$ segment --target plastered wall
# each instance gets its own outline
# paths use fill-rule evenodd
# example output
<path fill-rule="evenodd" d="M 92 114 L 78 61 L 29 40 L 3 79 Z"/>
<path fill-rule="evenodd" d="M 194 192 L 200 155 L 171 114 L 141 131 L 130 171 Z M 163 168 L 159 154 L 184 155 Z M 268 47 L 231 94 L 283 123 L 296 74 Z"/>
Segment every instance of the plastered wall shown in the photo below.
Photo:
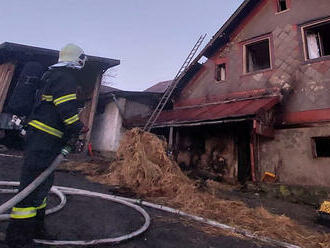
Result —
<path fill-rule="evenodd" d="M 261 139 L 258 147 L 260 163 L 261 163 L 261 176 L 266 171 L 274 173 L 279 177 L 280 182 L 297 185 L 305 185 L 330 186 L 330 158 L 314 158 L 312 150 L 312 137 L 325 136 L 330 136 L 330 124 L 320 127 L 304 128 L 276 130 L 274 139 Z"/>
<path fill-rule="evenodd" d="M 300 24 L 321 18 L 329 16 L 330 10 L 330 5 L 328 0 L 291 0 L 288 11 L 281 13 L 276 13 L 275 0 L 265 0 L 247 19 L 245 24 L 240 26 L 230 42 L 205 63 L 202 70 L 189 82 L 177 100 L 181 102 L 193 99 L 204 98 L 211 98 L 208 96 L 225 95 L 234 92 L 241 91 L 245 91 L 262 88 L 280 87 L 289 90 L 293 90 L 291 95 L 286 98 L 282 110 L 291 112 L 315 109 L 330 108 L 329 88 L 330 72 L 330 60 L 316 61 L 311 61 L 305 62 Z M 246 74 L 243 73 L 243 44 L 248 41 L 259 36 L 267 36 L 270 40 L 272 68 L 267 70 Z M 223 59 L 227 64 L 227 80 L 219 83 L 215 79 L 215 64 Z"/>
<path fill-rule="evenodd" d="M 111 102 L 106 105 L 103 113 L 95 116 L 92 132 L 91 138 L 91 142 L 94 150 L 102 152 L 112 152 L 116 151 L 119 145 L 120 139 L 124 130 L 122 126 L 122 118 L 115 103 Z M 119 105 L 123 110 L 125 106 L 126 100 L 122 98 L 118 99 Z"/>

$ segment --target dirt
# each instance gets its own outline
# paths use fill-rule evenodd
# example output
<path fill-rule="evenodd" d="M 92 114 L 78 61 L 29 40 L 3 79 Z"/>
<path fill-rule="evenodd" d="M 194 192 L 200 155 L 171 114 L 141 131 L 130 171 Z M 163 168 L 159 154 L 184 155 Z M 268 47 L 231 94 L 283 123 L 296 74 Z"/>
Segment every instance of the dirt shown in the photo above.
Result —
<path fill-rule="evenodd" d="M 91 239 L 111 237 L 122 235 L 135 229 L 142 224 L 143 220 L 135 211 L 121 205 L 111 202 L 79 196 L 68 196 L 68 203 L 63 211 L 47 217 L 47 227 L 49 231 L 55 235 L 57 239 L 66 239 L 70 240 L 83 239 Z M 200 223 L 194 223 L 170 214 L 147 208 L 147 210 L 152 219 L 152 223 L 148 231 L 139 237 L 121 244 L 113 246 L 123 248 L 149 248 L 154 247 L 161 248 L 206 247 L 210 248 L 215 247 L 242 247 L 246 248 L 271 247 L 271 246 L 250 240 L 243 239 L 236 237 L 221 235 L 215 235 L 210 232 L 205 232 Z M 56 174 L 55 185 L 74 187 L 104 193 L 108 193 L 114 189 L 112 187 L 90 182 L 78 173 L 59 171 Z M 22 158 L 12 157 L 0 156 L 0 180 L 17 180 L 22 162 Z M 0 233 L 4 233 L 8 223 L 2 222 L 0 225 Z M 11 196 L 8 195 L 0 195 L 0 202 L 3 202 Z M 56 201 L 52 198 L 49 205 L 52 205 Z M 0 243 L 0 248 L 5 248 L 6 246 Z M 109 244 L 102 247 L 112 247 Z"/>
<path fill-rule="evenodd" d="M 297 223 L 312 229 L 317 232 L 321 232 L 330 233 L 330 228 L 319 224 L 317 220 L 318 218 L 317 210 L 315 207 L 308 205 L 300 204 L 284 201 L 283 200 L 267 196 L 267 194 L 258 192 L 248 192 L 243 189 L 241 190 L 237 188 L 232 187 L 228 190 L 218 190 L 216 194 L 220 198 L 230 200 L 238 200 L 242 201 L 251 208 L 263 207 L 270 212 L 277 215 L 284 215 L 297 222 Z"/>

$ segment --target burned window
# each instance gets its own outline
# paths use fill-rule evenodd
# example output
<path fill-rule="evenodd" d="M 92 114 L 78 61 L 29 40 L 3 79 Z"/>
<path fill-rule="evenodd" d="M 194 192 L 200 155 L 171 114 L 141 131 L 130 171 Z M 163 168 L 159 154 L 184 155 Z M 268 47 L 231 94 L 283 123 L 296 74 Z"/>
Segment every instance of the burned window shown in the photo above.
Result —
<path fill-rule="evenodd" d="M 313 137 L 312 140 L 313 154 L 315 158 L 320 157 L 330 157 L 330 137 Z"/>
<path fill-rule="evenodd" d="M 312 59 L 319 58 L 321 57 L 330 55 L 330 22 L 327 22 L 314 26 L 303 29 L 305 30 L 306 48 L 308 59 Z"/>
<path fill-rule="evenodd" d="M 288 9 L 287 5 L 287 1 L 285 0 L 277 0 L 278 10 L 278 12 L 280 12 L 284 11 Z"/>
<path fill-rule="evenodd" d="M 216 69 L 215 76 L 217 81 L 222 81 L 226 80 L 226 64 L 218 64 L 217 66 L 216 64 Z"/>
<path fill-rule="evenodd" d="M 265 39 L 257 42 L 246 45 L 245 46 L 245 51 L 246 55 L 245 62 L 245 72 L 247 73 L 265 69 L 271 68 L 270 55 L 269 39 Z"/>

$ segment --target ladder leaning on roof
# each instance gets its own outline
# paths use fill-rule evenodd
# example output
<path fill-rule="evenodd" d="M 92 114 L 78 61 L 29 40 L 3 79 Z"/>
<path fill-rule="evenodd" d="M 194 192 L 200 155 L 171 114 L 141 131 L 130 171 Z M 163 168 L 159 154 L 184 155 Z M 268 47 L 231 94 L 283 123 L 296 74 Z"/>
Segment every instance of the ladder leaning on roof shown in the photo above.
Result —
<path fill-rule="evenodd" d="M 175 77 L 171 84 L 167 88 L 157 106 L 149 118 L 145 125 L 143 129 L 143 131 L 150 131 L 153 126 L 158 118 L 160 114 L 170 98 L 173 92 L 181 78 L 181 76 L 187 69 L 190 64 L 196 53 L 206 36 L 206 33 L 205 35 L 201 35 L 191 51 L 181 67 Z"/>

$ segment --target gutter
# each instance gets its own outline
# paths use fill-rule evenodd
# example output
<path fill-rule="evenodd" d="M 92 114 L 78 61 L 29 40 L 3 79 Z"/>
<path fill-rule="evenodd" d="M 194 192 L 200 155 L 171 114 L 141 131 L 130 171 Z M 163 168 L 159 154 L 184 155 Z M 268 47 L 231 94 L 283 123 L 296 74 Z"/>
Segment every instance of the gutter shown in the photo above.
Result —
<path fill-rule="evenodd" d="M 245 118 L 233 119 L 228 119 L 212 121 L 203 121 L 192 123 L 173 123 L 161 124 L 153 126 L 153 130 L 155 128 L 176 127 L 189 127 L 207 125 L 221 124 L 237 122 L 242 122 L 250 120 L 253 120 L 253 116 L 246 116 Z"/>

